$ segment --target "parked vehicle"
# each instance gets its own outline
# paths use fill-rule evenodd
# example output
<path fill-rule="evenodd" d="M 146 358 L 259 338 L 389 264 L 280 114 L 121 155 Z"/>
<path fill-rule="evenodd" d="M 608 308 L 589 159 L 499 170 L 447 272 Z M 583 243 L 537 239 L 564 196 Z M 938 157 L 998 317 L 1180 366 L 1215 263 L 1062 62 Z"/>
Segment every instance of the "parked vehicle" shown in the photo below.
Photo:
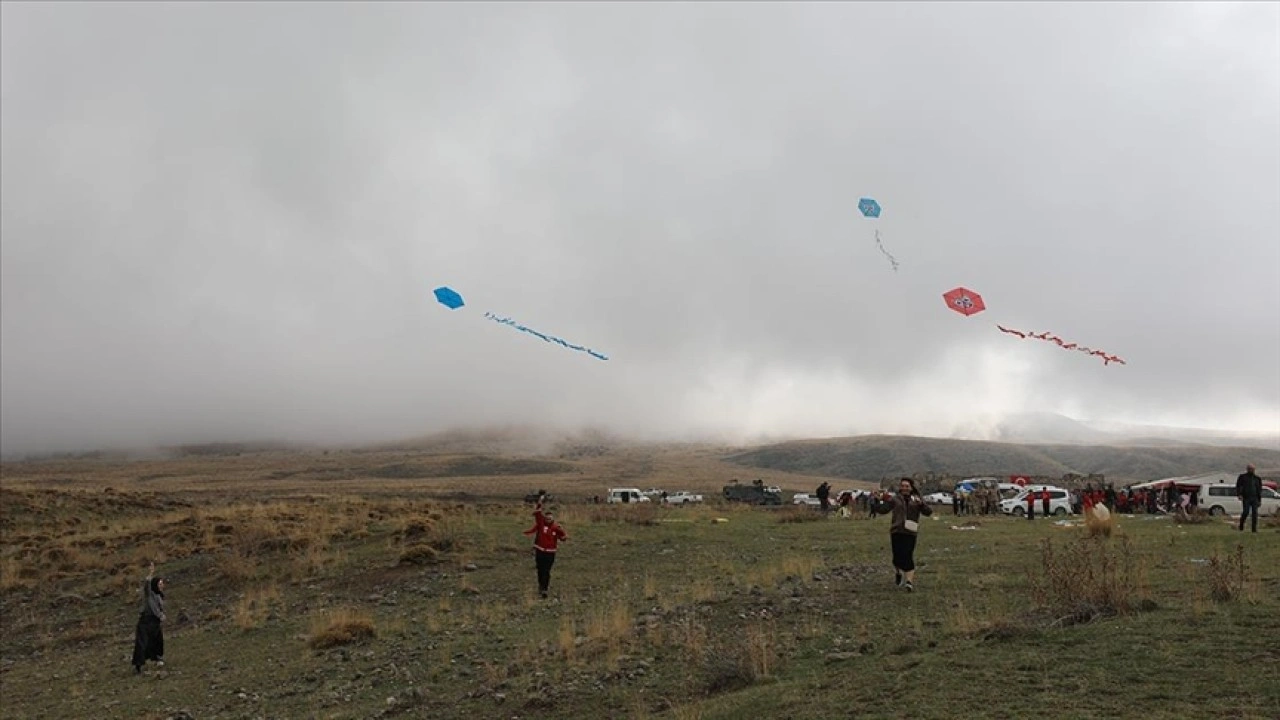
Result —
<path fill-rule="evenodd" d="M 815 496 L 808 493 L 795 493 L 792 498 L 792 504 L 797 505 L 820 506 L 821 502 L 820 499 Z"/>
<path fill-rule="evenodd" d="M 1220 516 L 1225 515 L 1239 516 L 1243 511 L 1243 504 L 1236 496 L 1236 488 L 1234 484 L 1205 484 L 1200 486 L 1199 491 L 1198 504 L 1200 508 L 1208 510 L 1211 514 Z M 1260 515 L 1270 515 L 1280 512 L 1280 494 L 1270 488 L 1264 486 L 1262 490 L 1262 499 L 1258 510 Z"/>
<path fill-rule="evenodd" d="M 936 505 L 951 505 L 953 502 L 953 497 L 951 493 L 945 492 L 936 492 L 925 496 L 923 499 L 927 504 Z"/>
<path fill-rule="evenodd" d="M 668 494 L 665 500 L 666 503 L 672 505 L 683 505 L 691 503 L 703 503 L 703 496 L 700 494 L 695 494 L 685 491 L 680 491 Z"/>
<path fill-rule="evenodd" d="M 638 488 L 610 488 L 607 500 L 608 503 L 646 503 L 651 502 L 650 498 L 642 494 Z"/>
<path fill-rule="evenodd" d="M 1066 516 L 1072 513 L 1070 494 L 1066 489 L 1050 486 L 1038 485 L 1025 487 L 1016 496 L 1001 501 L 999 506 L 1002 512 L 1019 517 L 1025 517 L 1027 510 L 1027 495 L 1030 491 L 1035 493 L 1034 506 L 1036 516 L 1043 515 L 1043 507 L 1040 492 L 1047 488 L 1050 495 L 1050 513 L 1059 516 Z"/>
<path fill-rule="evenodd" d="M 726 500 L 733 502 L 744 502 L 757 505 L 782 505 L 782 494 L 780 488 L 773 486 L 764 486 L 762 482 L 758 480 L 750 484 L 736 483 L 723 486 L 723 493 Z"/>

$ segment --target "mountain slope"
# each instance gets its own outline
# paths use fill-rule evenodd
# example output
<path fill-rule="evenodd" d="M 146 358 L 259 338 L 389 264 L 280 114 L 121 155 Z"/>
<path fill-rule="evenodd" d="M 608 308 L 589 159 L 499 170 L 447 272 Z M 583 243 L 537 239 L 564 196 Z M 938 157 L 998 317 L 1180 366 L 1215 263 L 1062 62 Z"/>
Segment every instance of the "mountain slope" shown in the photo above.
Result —
<path fill-rule="evenodd" d="M 1021 444 L 898 436 L 864 436 L 852 438 L 788 442 L 757 448 L 727 456 L 726 461 L 750 467 L 853 479 L 875 480 L 883 477 L 928 472 L 967 476 L 1024 474 L 1055 477 L 1072 472 L 1081 474 L 1102 473 L 1117 481 L 1138 481 L 1240 468 L 1250 461 L 1262 468 L 1280 468 L 1280 451 L 1254 448 L 1237 448 L 1188 445 L 1134 446 Z"/>

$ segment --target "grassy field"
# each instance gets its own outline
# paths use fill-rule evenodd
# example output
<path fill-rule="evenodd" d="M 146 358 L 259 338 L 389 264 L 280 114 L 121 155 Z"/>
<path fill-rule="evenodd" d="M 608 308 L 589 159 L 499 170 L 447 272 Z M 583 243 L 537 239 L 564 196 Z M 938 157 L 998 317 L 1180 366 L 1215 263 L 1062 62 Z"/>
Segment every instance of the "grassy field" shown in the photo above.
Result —
<path fill-rule="evenodd" d="M 886 717 L 937 718 L 1280 718 L 1280 523 L 1270 518 L 1258 534 L 1240 534 L 1219 520 L 1180 525 L 1169 519 L 1122 518 L 1111 537 L 1088 538 L 1084 527 L 998 518 L 953 518 L 948 509 L 922 524 L 916 593 L 893 588 L 885 518 L 824 518 L 814 511 L 717 505 L 692 508 L 594 506 L 579 500 L 614 483 L 712 492 L 736 470 L 695 452 L 616 456 L 544 466 L 415 453 L 262 455 L 173 461 L 6 464 L 0 477 L 0 614 L 0 710 L 5 718 L 784 718 Z M 135 676 L 129 664 L 140 582 L 151 559 L 169 579 L 166 665 Z M 517 498 L 537 486 L 560 494 L 559 515 L 569 534 L 554 568 L 551 599 L 537 599 L 529 538 L 530 512 Z M 812 477 L 761 474 L 767 480 L 808 492 Z M 441 466 L 499 474 L 441 478 Z"/>

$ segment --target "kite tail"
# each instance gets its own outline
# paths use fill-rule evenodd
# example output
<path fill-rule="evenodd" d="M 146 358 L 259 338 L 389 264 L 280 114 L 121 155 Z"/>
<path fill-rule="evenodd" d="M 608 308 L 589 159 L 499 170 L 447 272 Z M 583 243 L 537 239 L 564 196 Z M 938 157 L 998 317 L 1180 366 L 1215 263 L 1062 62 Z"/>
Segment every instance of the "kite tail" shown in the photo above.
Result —
<path fill-rule="evenodd" d="M 886 256 L 890 262 L 894 271 L 897 272 L 899 265 L 898 261 L 886 250 L 881 240 L 881 236 L 877 228 L 874 233 L 875 239 L 880 252 Z"/>
<path fill-rule="evenodd" d="M 1073 342 L 1069 343 L 1057 336 L 1047 332 L 1040 333 L 1032 332 L 1024 332 L 1007 328 L 997 324 L 997 328 L 1004 333 L 1015 335 L 1023 339 L 1030 338 L 1053 342 L 1064 350 L 1073 350 L 1104 359 L 1104 366 L 1112 363 L 1127 364 L 1123 359 L 1101 350 L 1096 350 L 1086 346 L 1079 345 Z"/>
<path fill-rule="evenodd" d="M 603 360 L 608 360 L 608 357 L 582 346 L 573 344 L 554 336 L 550 336 L 518 323 L 509 318 L 502 318 L 486 311 L 485 317 L 501 324 L 507 325 L 521 331 L 539 338 L 546 342 L 558 344 L 566 348 L 587 353 L 593 357 Z"/>

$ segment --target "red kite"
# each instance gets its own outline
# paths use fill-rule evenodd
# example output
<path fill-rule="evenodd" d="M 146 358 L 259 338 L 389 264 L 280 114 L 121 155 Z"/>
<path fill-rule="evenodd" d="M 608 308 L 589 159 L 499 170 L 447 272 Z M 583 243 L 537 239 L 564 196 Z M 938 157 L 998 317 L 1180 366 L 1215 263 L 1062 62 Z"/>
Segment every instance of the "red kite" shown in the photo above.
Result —
<path fill-rule="evenodd" d="M 950 308 L 966 316 L 971 316 L 986 309 L 981 295 L 962 287 L 958 287 L 946 293 L 942 296 Z"/>

